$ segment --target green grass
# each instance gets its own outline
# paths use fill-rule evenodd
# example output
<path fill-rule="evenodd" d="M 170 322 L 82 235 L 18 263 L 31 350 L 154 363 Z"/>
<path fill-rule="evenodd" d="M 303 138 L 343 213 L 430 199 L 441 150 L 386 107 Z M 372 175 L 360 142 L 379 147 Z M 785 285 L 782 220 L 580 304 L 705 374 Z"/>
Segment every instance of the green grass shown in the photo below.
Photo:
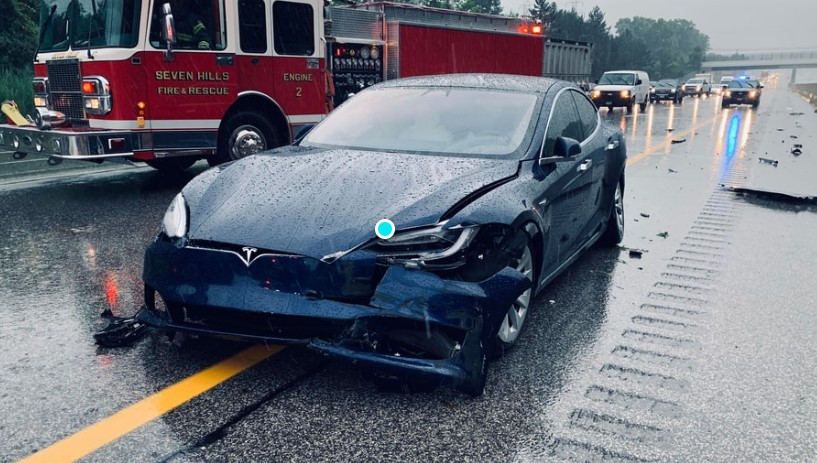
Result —
<path fill-rule="evenodd" d="M 10 100 L 14 100 L 20 108 L 20 112 L 24 114 L 30 114 L 33 109 L 33 91 L 32 86 L 33 70 L 29 68 L 21 70 L 0 69 L 0 101 Z M 0 117 L 1 121 L 5 122 L 5 117 Z"/>

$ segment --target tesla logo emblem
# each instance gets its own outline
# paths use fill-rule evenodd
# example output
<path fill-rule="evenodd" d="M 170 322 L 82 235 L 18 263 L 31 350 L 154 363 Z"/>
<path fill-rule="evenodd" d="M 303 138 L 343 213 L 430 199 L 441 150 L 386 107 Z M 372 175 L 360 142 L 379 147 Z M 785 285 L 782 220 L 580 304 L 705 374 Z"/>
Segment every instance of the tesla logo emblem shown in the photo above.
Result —
<path fill-rule="evenodd" d="M 247 257 L 242 259 L 248 267 L 249 266 L 252 260 L 252 254 L 258 251 L 256 250 L 258 249 L 251 247 L 243 247 L 242 249 Z"/>

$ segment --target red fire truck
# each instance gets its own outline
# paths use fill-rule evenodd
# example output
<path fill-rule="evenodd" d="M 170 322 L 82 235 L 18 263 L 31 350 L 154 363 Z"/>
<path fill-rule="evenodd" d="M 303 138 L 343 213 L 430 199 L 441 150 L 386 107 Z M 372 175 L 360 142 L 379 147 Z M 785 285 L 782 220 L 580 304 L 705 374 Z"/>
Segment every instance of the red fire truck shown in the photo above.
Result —
<path fill-rule="evenodd" d="M 160 170 L 180 170 L 205 157 L 212 166 L 288 143 L 302 126 L 318 122 L 330 109 L 354 93 L 385 79 L 427 74 L 466 72 L 492 72 L 543 76 L 545 45 L 540 26 L 528 20 L 381 2 L 347 7 L 326 7 L 321 0 L 43 0 L 34 82 L 36 110 L 27 124 L 0 124 L 0 148 L 15 152 L 15 159 L 31 154 L 47 155 L 54 162 L 64 159 L 142 161 Z"/>

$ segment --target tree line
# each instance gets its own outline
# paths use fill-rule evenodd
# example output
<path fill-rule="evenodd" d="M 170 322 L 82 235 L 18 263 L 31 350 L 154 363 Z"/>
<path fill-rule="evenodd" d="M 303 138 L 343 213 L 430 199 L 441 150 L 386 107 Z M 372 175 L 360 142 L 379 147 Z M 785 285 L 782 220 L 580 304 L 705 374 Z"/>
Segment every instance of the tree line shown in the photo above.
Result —
<path fill-rule="evenodd" d="M 593 43 L 591 78 L 596 79 L 605 71 L 612 69 L 637 69 L 647 71 L 653 79 L 680 77 L 699 70 L 706 51 L 709 47 L 709 37 L 697 29 L 693 22 L 683 19 L 666 20 L 637 17 L 620 19 L 615 25 L 615 34 L 607 23 L 603 11 L 596 5 L 586 17 L 575 10 L 558 8 L 556 2 L 544 0 L 534 0 L 534 6 L 522 15 L 541 20 L 545 36 L 556 38 Z M 0 9 L 5 19 L 0 31 L 0 51 L 0 70 L 18 70 L 30 68 L 38 37 L 38 6 L 42 0 L 0 0 Z M 427 6 L 498 15 L 504 12 L 499 0 L 398 0 Z M 356 0 L 340 0 L 346 4 Z"/>

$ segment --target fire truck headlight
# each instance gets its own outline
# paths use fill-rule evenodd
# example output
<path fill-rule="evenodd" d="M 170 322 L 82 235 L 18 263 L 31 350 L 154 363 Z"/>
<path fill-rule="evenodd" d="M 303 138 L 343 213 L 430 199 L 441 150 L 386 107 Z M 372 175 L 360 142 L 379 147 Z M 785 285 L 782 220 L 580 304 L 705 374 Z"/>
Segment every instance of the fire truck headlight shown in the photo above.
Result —
<path fill-rule="evenodd" d="M 187 233 L 187 217 L 188 213 L 186 204 L 183 196 L 180 192 L 172 201 L 165 214 L 162 223 L 162 230 L 164 234 L 171 238 L 181 238 Z"/>
<path fill-rule="evenodd" d="M 99 76 L 89 76 L 83 78 L 82 87 L 83 96 L 85 109 L 87 113 L 95 115 L 104 115 L 110 113 L 112 108 L 112 99 L 110 85 L 106 78 Z"/>
<path fill-rule="evenodd" d="M 597 90 L 593 90 L 591 93 L 591 97 L 594 98 L 599 98 L 601 95 L 601 91 Z"/>
<path fill-rule="evenodd" d="M 43 96 L 35 96 L 34 99 L 34 106 L 37 107 L 46 107 L 47 105 L 47 97 Z"/>

